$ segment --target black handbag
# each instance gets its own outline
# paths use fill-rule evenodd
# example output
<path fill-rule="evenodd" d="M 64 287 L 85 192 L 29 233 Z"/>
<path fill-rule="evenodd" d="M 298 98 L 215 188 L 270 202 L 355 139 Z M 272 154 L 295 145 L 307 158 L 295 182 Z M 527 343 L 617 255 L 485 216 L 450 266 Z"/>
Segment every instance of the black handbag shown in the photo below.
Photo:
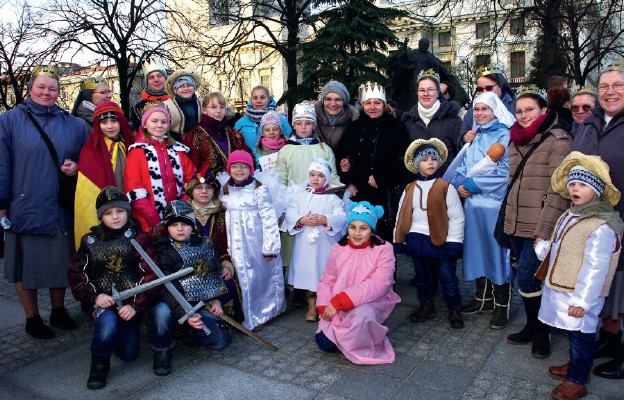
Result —
<path fill-rule="evenodd" d="M 533 145 L 522 159 L 517 168 L 507 188 L 504 200 L 503 201 L 499 210 L 497 221 L 493 233 L 495 239 L 500 246 L 504 248 L 511 248 L 511 235 L 506 234 L 504 231 L 504 225 L 506 213 L 506 207 L 509 194 L 511 189 L 519 177 L 526 163 L 536 148 L 549 136 L 550 132 L 545 132 L 537 143 Z"/>
<path fill-rule="evenodd" d="M 57 153 L 52 142 L 33 115 L 30 110 L 27 110 L 27 114 L 39 132 L 52 158 L 58 174 L 59 185 L 58 198 L 59 203 L 65 210 L 73 212 L 74 211 L 75 195 L 77 183 L 77 176 L 68 176 L 61 171 Z"/>

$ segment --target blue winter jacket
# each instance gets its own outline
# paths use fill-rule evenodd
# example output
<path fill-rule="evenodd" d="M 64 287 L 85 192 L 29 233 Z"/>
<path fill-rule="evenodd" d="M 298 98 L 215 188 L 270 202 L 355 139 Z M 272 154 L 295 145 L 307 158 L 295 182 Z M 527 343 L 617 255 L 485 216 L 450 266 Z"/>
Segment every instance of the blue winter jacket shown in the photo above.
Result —
<path fill-rule="evenodd" d="M 59 182 L 58 173 L 60 165 L 55 165 L 43 139 L 26 112 L 28 108 L 51 140 L 56 150 L 61 165 L 67 158 L 77 162 L 81 148 L 87 138 L 83 123 L 58 106 L 47 107 L 39 105 L 29 98 L 24 102 L 0 116 L 0 210 L 7 209 L 12 226 L 9 232 L 31 234 L 55 234 L 59 228 L 64 231 L 71 229 L 71 214 L 60 207 L 58 199 Z"/>

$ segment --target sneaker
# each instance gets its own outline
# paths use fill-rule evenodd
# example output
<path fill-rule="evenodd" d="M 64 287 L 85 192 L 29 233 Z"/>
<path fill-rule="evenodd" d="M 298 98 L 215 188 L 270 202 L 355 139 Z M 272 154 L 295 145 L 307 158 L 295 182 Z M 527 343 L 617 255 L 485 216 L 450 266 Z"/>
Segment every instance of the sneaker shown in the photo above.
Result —
<path fill-rule="evenodd" d="M 73 330 L 78 328 L 77 324 L 69 314 L 65 308 L 60 308 L 56 309 L 52 309 L 50 317 L 50 324 L 62 330 Z"/>
<path fill-rule="evenodd" d="M 25 332 L 31 336 L 37 339 L 50 339 L 55 336 L 55 332 L 49 327 L 45 324 L 39 315 L 33 315 L 35 316 L 26 319 L 26 323 Z"/>

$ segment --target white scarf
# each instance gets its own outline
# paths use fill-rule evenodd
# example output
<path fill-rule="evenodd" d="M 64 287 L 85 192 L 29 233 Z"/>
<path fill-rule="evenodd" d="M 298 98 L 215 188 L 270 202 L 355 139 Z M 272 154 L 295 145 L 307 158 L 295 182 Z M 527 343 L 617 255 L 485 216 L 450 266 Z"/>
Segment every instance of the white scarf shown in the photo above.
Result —
<path fill-rule="evenodd" d="M 435 115 L 439 109 L 441 104 L 439 100 L 436 100 L 436 101 L 431 108 L 427 109 L 422 106 L 420 102 L 418 102 L 418 111 L 419 115 L 425 124 L 427 126 Z"/>

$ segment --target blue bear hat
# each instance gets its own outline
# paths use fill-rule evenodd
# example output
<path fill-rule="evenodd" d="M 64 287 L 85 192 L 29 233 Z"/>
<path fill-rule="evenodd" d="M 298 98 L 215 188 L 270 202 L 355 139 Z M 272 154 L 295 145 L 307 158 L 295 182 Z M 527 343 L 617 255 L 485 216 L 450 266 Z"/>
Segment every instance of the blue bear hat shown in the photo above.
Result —
<path fill-rule="evenodd" d="M 371 228 L 374 232 L 376 229 L 377 221 L 384 215 L 384 211 L 383 207 L 378 205 L 374 206 L 366 200 L 361 202 L 354 202 L 350 204 L 349 209 L 350 213 L 347 220 L 347 225 L 351 223 L 352 221 L 357 220 L 367 223 Z"/>

